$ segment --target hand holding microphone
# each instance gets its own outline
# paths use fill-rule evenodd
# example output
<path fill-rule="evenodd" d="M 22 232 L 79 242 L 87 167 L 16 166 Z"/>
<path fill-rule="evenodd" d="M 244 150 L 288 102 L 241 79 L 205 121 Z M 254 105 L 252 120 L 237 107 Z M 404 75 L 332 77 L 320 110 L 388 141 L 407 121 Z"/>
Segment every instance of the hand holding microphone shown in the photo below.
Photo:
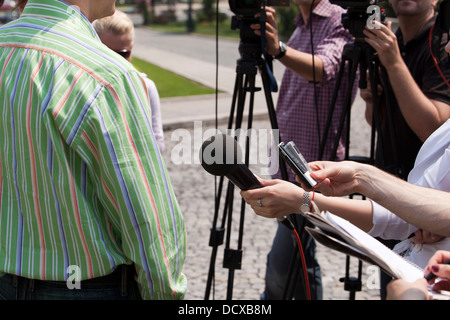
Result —
<path fill-rule="evenodd" d="M 200 160 L 204 169 L 212 175 L 221 176 L 225 176 L 234 184 L 241 189 L 241 194 L 246 202 L 251 205 L 256 214 L 276 219 L 290 230 L 295 236 L 302 261 L 303 271 L 308 299 L 311 300 L 311 295 L 306 264 L 301 241 L 299 236 L 294 226 L 283 214 L 284 212 L 294 213 L 289 210 L 299 210 L 303 192 L 302 189 L 289 182 L 281 180 L 258 180 L 241 160 L 241 151 L 235 139 L 228 135 L 218 134 L 203 143 L 201 150 Z M 264 204 L 265 199 L 268 203 Z M 288 189 L 289 192 L 284 192 Z"/>
<path fill-rule="evenodd" d="M 241 194 L 247 202 L 255 209 L 255 205 L 260 208 L 263 206 L 262 199 L 258 198 L 254 202 L 253 197 L 245 197 L 249 195 L 246 191 L 263 188 L 262 184 L 242 161 L 242 152 L 236 140 L 232 136 L 224 134 L 218 134 L 203 142 L 201 149 L 200 160 L 203 168 L 209 173 L 216 176 L 225 176 L 235 185 L 241 190 Z M 279 221 L 292 230 L 294 228 L 290 221 L 283 216 L 276 217 Z"/>

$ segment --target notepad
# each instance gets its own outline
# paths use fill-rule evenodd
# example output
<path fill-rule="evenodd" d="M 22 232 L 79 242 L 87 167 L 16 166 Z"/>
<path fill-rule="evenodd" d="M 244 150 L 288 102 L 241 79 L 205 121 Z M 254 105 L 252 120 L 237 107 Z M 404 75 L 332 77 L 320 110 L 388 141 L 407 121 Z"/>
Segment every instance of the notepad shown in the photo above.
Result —
<path fill-rule="evenodd" d="M 305 217 L 319 229 L 305 228 L 319 243 L 346 254 L 354 256 L 364 261 L 378 265 L 381 268 L 388 274 L 397 279 L 402 279 L 413 282 L 423 277 L 424 270 L 402 257 L 387 247 L 379 241 L 354 225 L 348 221 L 337 216 L 329 212 L 319 214 L 315 213 L 306 213 Z"/>
<path fill-rule="evenodd" d="M 321 214 L 314 203 L 315 213 L 305 213 L 304 217 L 318 228 L 305 227 L 306 231 L 311 234 L 316 241 L 332 249 L 357 258 L 361 260 L 378 266 L 395 279 L 402 279 L 411 282 L 413 282 L 424 277 L 424 270 L 413 263 L 394 252 L 376 239 L 346 220 L 329 212 L 322 212 Z M 450 292 L 446 292 L 436 293 L 430 285 L 427 292 L 433 300 L 450 300 Z"/>

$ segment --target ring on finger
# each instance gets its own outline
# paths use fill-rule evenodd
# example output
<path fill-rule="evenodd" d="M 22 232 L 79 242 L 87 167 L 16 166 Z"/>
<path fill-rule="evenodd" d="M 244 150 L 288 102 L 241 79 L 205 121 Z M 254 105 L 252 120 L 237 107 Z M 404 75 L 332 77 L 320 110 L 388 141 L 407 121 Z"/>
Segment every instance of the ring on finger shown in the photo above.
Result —
<path fill-rule="evenodd" d="M 257 202 L 257 206 L 259 207 L 263 207 L 262 203 L 262 199 L 258 199 Z"/>

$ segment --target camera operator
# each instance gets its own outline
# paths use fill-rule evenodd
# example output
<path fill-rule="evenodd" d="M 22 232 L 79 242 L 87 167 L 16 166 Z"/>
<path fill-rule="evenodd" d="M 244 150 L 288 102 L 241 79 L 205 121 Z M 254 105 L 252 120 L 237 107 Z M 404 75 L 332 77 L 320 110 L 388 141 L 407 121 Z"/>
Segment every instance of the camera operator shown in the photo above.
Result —
<path fill-rule="evenodd" d="M 294 0 L 301 10 L 295 21 L 296 28 L 286 45 L 279 41 L 276 19 L 276 11 L 270 7 L 266 7 L 266 18 L 265 29 L 266 51 L 287 67 L 282 80 L 276 111 L 281 141 L 294 141 L 307 160 L 317 159 L 319 154 L 320 137 L 324 130 L 332 98 L 344 46 L 353 39 L 350 33 L 342 26 L 341 15 L 345 12 L 343 8 L 330 4 L 329 0 Z M 265 292 L 261 295 L 263 299 L 282 299 L 289 270 L 290 262 L 294 252 L 290 231 L 279 225 L 267 263 Z M 315 258 L 315 241 L 305 233 L 302 241 L 311 287 L 315 291 L 315 298 L 321 299 L 322 295 L 320 268 Z M 343 84 L 335 105 L 336 112 L 331 125 L 329 137 L 323 157 L 327 160 L 331 155 L 339 123 L 339 116 L 344 106 L 344 94 L 347 84 Z M 294 295 L 294 299 L 306 299 L 304 292 L 302 279 L 299 279 Z M 342 159 L 345 153 L 345 135 L 342 135 L 336 157 Z M 260 23 L 250 25 L 256 35 L 261 36 Z M 295 177 L 288 169 L 289 181 L 295 183 Z M 301 226 L 303 217 L 297 215 L 298 226 Z M 273 178 L 281 178 L 279 171 Z M 356 86 L 353 91 L 352 100 L 356 93 Z M 311 41 L 314 45 L 314 52 L 311 47 Z"/>
<path fill-rule="evenodd" d="M 410 1 L 390 0 L 399 22 L 399 29 L 395 35 L 391 30 L 391 22 L 383 25 L 375 21 L 375 28 L 364 30 L 366 42 L 374 48 L 387 72 L 391 88 L 386 85 L 385 90 L 392 90 L 389 106 L 395 126 L 395 144 L 398 150 L 394 150 L 398 157 L 398 163 L 393 163 L 394 159 L 390 158 L 391 142 L 381 136 L 378 148 L 382 147 L 384 162 L 378 166 L 388 170 L 391 165 L 399 165 L 400 171 L 398 175 L 405 179 L 413 166 L 418 151 L 425 140 L 450 117 L 450 88 L 445 84 L 434 63 L 429 44 L 429 36 L 436 17 L 434 8 L 439 0 L 414 0 Z M 367 103 L 366 114 L 370 124 L 372 121 L 371 94 L 366 90 L 362 94 Z M 381 130 L 385 132 L 389 130 L 382 105 L 380 112 Z M 443 69 L 442 72 L 446 78 L 450 78 L 450 70 Z M 445 43 L 442 43 L 440 53 L 445 56 Z"/>

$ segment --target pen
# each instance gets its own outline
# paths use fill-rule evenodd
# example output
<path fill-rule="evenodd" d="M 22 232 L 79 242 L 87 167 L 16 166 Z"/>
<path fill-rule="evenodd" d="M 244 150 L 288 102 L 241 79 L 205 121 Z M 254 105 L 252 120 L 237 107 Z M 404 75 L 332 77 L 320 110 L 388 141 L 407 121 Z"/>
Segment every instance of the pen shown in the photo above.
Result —
<path fill-rule="evenodd" d="M 435 274 L 431 273 L 430 273 L 424 278 L 428 281 L 426 282 L 433 280 L 436 276 Z M 446 261 L 442 264 L 448 264 L 446 265 L 450 264 L 450 259 Z"/>

